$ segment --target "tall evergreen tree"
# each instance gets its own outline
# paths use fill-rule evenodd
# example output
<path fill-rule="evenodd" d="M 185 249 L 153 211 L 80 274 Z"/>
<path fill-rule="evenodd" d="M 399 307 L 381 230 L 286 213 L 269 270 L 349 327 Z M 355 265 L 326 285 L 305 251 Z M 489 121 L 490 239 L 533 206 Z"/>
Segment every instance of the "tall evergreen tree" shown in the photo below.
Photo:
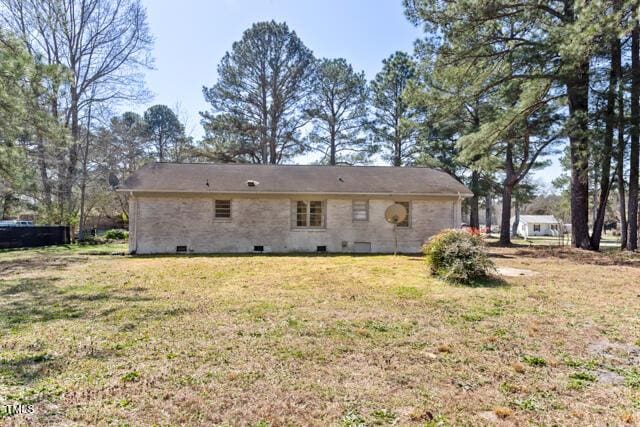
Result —
<path fill-rule="evenodd" d="M 38 176 L 33 168 L 55 160 L 55 154 L 66 147 L 69 140 L 68 133 L 59 123 L 49 110 L 50 100 L 53 95 L 51 88 L 65 81 L 68 75 L 62 66 L 43 64 L 33 57 L 18 38 L 4 31 L 0 31 L 0 194 L 2 198 L 2 216 L 9 215 L 20 194 L 25 194 L 37 202 L 34 208 L 41 210 L 42 218 L 46 221 L 58 219 L 53 212 L 51 194 L 52 188 L 50 175 L 42 174 L 41 186 L 36 185 Z M 47 141 L 46 147 L 43 141 Z"/>
<path fill-rule="evenodd" d="M 139 168 L 147 161 L 152 158 L 153 153 L 150 146 L 149 131 L 147 122 L 138 114 L 133 112 L 126 112 L 121 115 L 112 118 L 108 128 L 102 130 L 103 145 L 106 150 L 102 153 L 110 172 L 117 171 L 119 180 L 124 180 Z"/>
<path fill-rule="evenodd" d="M 233 44 L 231 51 L 226 53 L 218 67 L 218 82 L 211 88 L 203 88 L 204 98 L 213 106 L 211 111 L 202 113 L 202 122 L 207 133 L 206 138 L 216 148 L 217 156 L 234 161 L 245 161 L 259 163 L 280 163 L 303 151 L 300 130 L 309 120 L 306 110 L 312 87 L 315 61 L 312 53 L 286 24 L 272 21 L 257 23 L 244 32 L 241 40 Z"/>
<path fill-rule="evenodd" d="M 559 1 L 545 2 L 529 0 L 521 2 L 499 1 L 488 2 L 479 0 L 442 2 L 437 0 L 404 0 L 408 17 L 416 24 L 424 24 L 426 30 L 439 41 L 439 52 L 448 59 L 444 62 L 466 68 L 469 80 L 477 83 L 479 92 L 489 91 L 497 85 L 510 81 L 536 81 L 549 86 L 553 100 L 566 97 L 568 114 L 565 131 L 569 141 L 571 162 L 571 183 L 572 227 L 574 246 L 591 249 L 588 226 L 589 162 L 591 151 L 589 121 L 589 97 L 590 63 L 592 50 L 603 35 L 616 31 L 620 22 L 611 18 L 608 5 L 598 2 Z M 532 100 L 535 106 L 541 100 Z"/>
<path fill-rule="evenodd" d="M 441 61 L 445 58 L 435 54 L 436 46 L 430 41 L 421 41 L 416 44 L 416 55 L 419 59 L 418 74 L 418 83 L 411 85 L 405 95 L 412 105 L 426 113 L 419 126 L 421 134 L 419 139 L 417 163 L 442 168 L 462 182 L 466 181 L 474 196 L 468 200 L 469 214 L 469 223 L 472 228 L 479 228 L 479 199 L 481 195 L 481 174 L 490 175 L 492 171 L 480 171 L 480 156 L 462 161 L 456 141 L 463 136 L 478 131 L 481 124 L 492 120 L 495 108 L 491 103 L 490 97 L 485 94 L 478 94 L 474 86 L 468 84 L 465 70 L 450 66 L 443 67 Z"/>
<path fill-rule="evenodd" d="M 546 165 L 541 159 L 551 153 L 550 149 L 561 135 L 561 128 L 553 104 L 532 101 L 543 99 L 548 95 L 548 87 L 533 83 L 510 82 L 500 92 L 502 110 L 497 115 L 495 120 L 481 126 L 479 131 L 463 136 L 459 141 L 462 159 L 480 159 L 476 161 L 484 164 L 484 169 L 499 169 L 504 175 L 502 186 L 502 209 L 500 243 L 504 245 L 510 245 L 510 224 L 512 201 L 514 188 L 524 180 L 532 169 Z"/>
<path fill-rule="evenodd" d="M 172 109 L 165 105 L 154 105 L 145 111 L 144 116 L 148 137 L 152 145 L 154 146 L 157 159 L 161 162 L 166 161 L 178 161 L 182 160 L 175 155 L 179 151 L 179 147 L 184 141 L 184 127 Z"/>
<path fill-rule="evenodd" d="M 412 163 L 416 148 L 418 110 L 411 107 L 403 92 L 416 77 L 416 65 L 413 59 L 405 52 L 397 52 L 383 61 L 383 67 L 371 83 L 372 97 L 372 104 L 374 112 L 374 117 L 372 129 L 376 139 L 383 147 L 383 157 L 389 161 L 393 166 L 401 166 Z"/>
<path fill-rule="evenodd" d="M 313 120 L 313 128 L 309 136 L 311 146 L 322 154 L 322 163 L 333 165 L 341 163 L 351 164 L 365 161 L 373 148 L 369 143 L 363 131 L 367 121 L 368 93 L 367 84 L 363 71 L 357 74 L 344 58 L 338 59 L 323 59 L 319 61 L 313 87 L 313 93 L 309 113 Z"/>

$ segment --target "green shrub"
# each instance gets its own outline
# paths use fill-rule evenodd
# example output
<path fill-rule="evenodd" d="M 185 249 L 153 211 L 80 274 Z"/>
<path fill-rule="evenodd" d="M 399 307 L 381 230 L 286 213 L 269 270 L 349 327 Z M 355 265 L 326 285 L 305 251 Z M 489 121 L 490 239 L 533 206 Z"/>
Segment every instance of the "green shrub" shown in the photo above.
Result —
<path fill-rule="evenodd" d="M 462 230 L 445 230 L 431 238 L 422 248 L 432 273 L 448 281 L 466 284 L 470 283 L 477 279 L 485 277 L 495 268 L 494 264 L 490 259 L 484 249 L 484 242 L 482 236 Z"/>
<path fill-rule="evenodd" d="M 77 241 L 78 245 L 84 246 L 93 245 L 98 245 L 105 244 L 106 242 L 105 238 L 96 237 L 88 233 L 85 233 L 82 238 L 78 238 Z"/>
<path fill-rule="evenodd" d="M 128 238 L 128 231 L 120 229 L 112 229 L 105 232 L 104 237 L 109 240 L 123 240 Z"/>

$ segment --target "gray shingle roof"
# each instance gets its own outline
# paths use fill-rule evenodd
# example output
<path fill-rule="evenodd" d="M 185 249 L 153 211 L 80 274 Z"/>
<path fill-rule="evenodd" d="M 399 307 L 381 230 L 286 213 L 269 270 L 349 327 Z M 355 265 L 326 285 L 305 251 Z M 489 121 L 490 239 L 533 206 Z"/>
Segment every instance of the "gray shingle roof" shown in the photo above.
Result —
<path fill-rule="evenodd" d="M 216 193 L 269 193 L 292 194 L 376 194 L 454 195 L 471 196 L 470 191 L 463 185 L 447 173 L 433 169 L 416 167 L 354 166 L 279 165 L 219 164 L 197 163 L 151 163 L 137 171 L 119 187 L 118 191 Z M 248 186 L 248 181 L 258 182 L 255 186 Z"/>

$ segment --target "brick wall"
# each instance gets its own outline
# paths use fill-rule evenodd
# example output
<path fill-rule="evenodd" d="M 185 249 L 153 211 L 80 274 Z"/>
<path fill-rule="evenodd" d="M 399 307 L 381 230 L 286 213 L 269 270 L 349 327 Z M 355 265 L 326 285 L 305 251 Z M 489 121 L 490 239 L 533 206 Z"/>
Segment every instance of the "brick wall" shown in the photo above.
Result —
<path fill-rule="evenodd" d="M 315 252 L 318 246 L 326 246 L 328 252 L 354 252 L 354 242 L 370 242 L 372 252 L 394 252 L 393 226 L 384 220 L 384 211 L 395 200 L 410 200 L 405 198 L 385 199 L 369 199 L 369 222 L 352 222 L 352 199 L 314 197 L 313 200 L 325 200 L 325 229 L 298 229 L 294 228 L 293 212 L 290 198 L 236 198 L 226 195 L 217 198 L 232 200 L 232 220 L 218 220 L 214 218 L 214 196 L 138 196 L 130 198 L 130 251 L 140 254 L 153 253 L 176 253 L 176 246 L 187 246 L 189 252 L 202 253 L 225 252 L 251 252 L 256 245 L 263 246 L 266 252 Z M 410 253 L 418 252 L 423 242 L 430 236 L 445 228 L 458 227 L 460 223 L 460 204 L 456 198 L 420 198 L 411 200 L 411 224 L 409 228 L 398 228 L 398 246 L 400 251 Z"/>

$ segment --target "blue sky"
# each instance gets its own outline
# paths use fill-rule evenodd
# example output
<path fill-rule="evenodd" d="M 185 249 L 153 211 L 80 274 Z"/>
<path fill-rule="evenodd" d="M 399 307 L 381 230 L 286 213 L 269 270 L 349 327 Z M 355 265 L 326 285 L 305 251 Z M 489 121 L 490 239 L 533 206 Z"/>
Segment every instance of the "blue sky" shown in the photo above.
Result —
<path fill-rule="evenodd" d="M 154 96 L 152 103 L 142 106 L 126 106 L 142 112 L 148 105 L 160 103 L 173 107 L 179 102 L 183 114 L 188 117 L 194 138 L 202 135 L 198 112 L 207 109 L 202 94 L 202 85 L 211 86 L 216 82 L 216 66 L 226 51 L 230 50 L 232 43 L 240 39 L 244 30 L 254 22 L 267 20 L 286 21 L 316 57 L 344 57 L 358 70 L 363 70 L 370 80 L 380 69 L 382 60 L 397 50 L 412 51 L 414 41 L 422 33 L 404 18 L 401 0 L 208 0 L 142 0 L 147 9 L 149 25 L 155 38 L 154 55 L 156 68 L 145 73 L 147 84 Z"/>
<path fill-rule="evenodd" d="M 143 105 L 129 105 L 123 107 L 141 112 L 151 105 L 160 103 L 175 108 L 178 104 L 180 118 L 187 121 L 187 130 L 195 139 L 202 136 L 198 112 L 208 109 L 202 95 L 202 85 L 211 86 L 217 81 L 216 66 L 224 54 L 252 23 L 267 20 L 286 21 L 316 57 L 345 58 L 359 71 L 363 70 L 370 81 L 380 69 L 382 60 L 398 50 L 412 52 L 414 40 L 421 36 L 422 31 L 410 24 L 404 16 L 401 0 L 184 0 L 142 0 L 147 9 L 149 25 L 155 40 L 154 50 L 155 68 L 146 72 L 146 82 L 154 97 L 150 103 Z M 535 175 L 548 182 L 560 173 L 557 166 Z"/>

